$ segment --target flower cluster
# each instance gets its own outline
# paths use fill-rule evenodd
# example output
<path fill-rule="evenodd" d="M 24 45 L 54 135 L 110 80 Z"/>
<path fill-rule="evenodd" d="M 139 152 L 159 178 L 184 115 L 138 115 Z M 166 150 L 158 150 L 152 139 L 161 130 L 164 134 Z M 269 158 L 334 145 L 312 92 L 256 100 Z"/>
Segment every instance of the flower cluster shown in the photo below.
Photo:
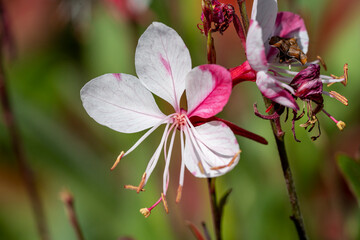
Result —
<path fill-rule="evenodd" d="M 155 206 L 162 202 L 168 212 L 166 197 L 170 180 L 169 169 L 176 134 L 180 135 L 181 167 L 176 202 L 180 202 L 184 179 L 185 168 L 198 178 L 218 177 L 232 170 L 239 161 L 241 151 L 235 135 L 243 136 L 263 144 L 268 144 L 265 139 L 216 116 L 228 102 L 233 86 L 243 81 L 254 81 L 264 97 L 270 100 L 271 104 L 267 111 L 272 111 L 271 115 L 262 115 L 254 104 L 255 115 L 267 119 L 275 119 L 279 135 L 283 134 L 280 125 L 280 116 L 286 111 L 293 110 L 292 129 L 296 142 L 295 123 L 307 113 L 308 120 L 299 126 L 312 130 L 318 122 L 319 135 L 312 138 L 314 140 L 321 134 L 317 114 L 322 111 L 333 120 L 341 131 L 345 127 L 345 123 L 338 121 L 324 110 L 324 94 L 338 100 L 347 106 L 347 99 L 335 91 L 325 92 L 322 85 L 340 82 L 347 85 L 347 63 L 342 77 L 320 75 L 320 60 L 308 62 L 307 55 L 309 39 L 304 22 L 300 16 L 289 12 L 277 12 L 277 0 L 254 0 L 250 24 L 245 44 L 247 60 L 239 66 L 229 70 L 219 65 L 207 64 L 193 68 L 189 52 L 180 36 L 171 28 L 161 23 L 155 22 L 150 25 L 140 38 L 136 49 L 135 62 L 137 76 L 121 73 L 105 74 L 90 81 L 81 90 L 81 97 L 85 110 L 97 122 L 119 132 L 132 133 L 149 129 L 129 150 L 121 152 L 111 170 L 115 168 L 123 157 L 127 156 L 141 144 L 156 129 L 164 125 L 162 137 L 143 174 L 139 186 L 125 185 L 125 188 L 142 192 L 159 160 L 162 152 L 165 160 L 162 191 L 158 200 L 150 207 L 141 209 L 140 212 L 147 218 Z M 214 0 L 203 0 L 202 30 L 206 36 L 210 31 L 223 33 L 232 21 L 240 37 L 247 30 L 236 15 L 233 6 Z M 153 94 L 171 104 L 173 112 L 165 115 L 156 104 Z M 298 99 L 304 102 L 304 110 L 299 114 Z M 186 92 L 186 107 L 181 107 L 180 100 Z M 290 66 L 303 68 L 299 71 L 292 71 Z"/>

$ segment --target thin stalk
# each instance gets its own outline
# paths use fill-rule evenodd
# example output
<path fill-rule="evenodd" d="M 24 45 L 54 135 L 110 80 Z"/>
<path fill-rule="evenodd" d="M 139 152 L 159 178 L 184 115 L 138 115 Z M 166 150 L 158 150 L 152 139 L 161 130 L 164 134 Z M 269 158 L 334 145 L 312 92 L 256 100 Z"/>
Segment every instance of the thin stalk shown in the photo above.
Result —
<path fill-rule="evenodd" d="M 284 139 L 284 134 L 279 127 L 277 121 L 280 119 L 270 120 L 276 143 L 279 155 L 283 173 L 285 181 L 292 210 L 292 214 L 290 218 L 293 222 L 296 228 L 298 236 L 300 240 L 308 240 L 303 219 L 300 209 L 300 206 L 295 187 L 295 185 L 290 166 L 286 151 Z M 269 107 L 271 104 L 269 100 L 264 97 L 264 100 L 266 107 Z M 274 111 L 270 111 L 269 114 L 270 114 Z"/>
<path fill-rule="evenodd" d="M 75 210 L 74 205 L 74 199 L 72 194 L 66 190 L 65 189 L 62 193 L 61 191 L 61 198 L 65 206 L 66 211 L 70 222 L 76 234 L 78 240 L 83 240 L 85 239 L 82 232 Z"/>
<path fill-rule="evenodd" d="M 210 198 L 213 220 L 215 235 L 217 240 L 221 240 L 222 239 L 221 234 L 221 214 L 219 210 L 217 200 L 216 193 L 216 189 L 215 184 L 216 178 L 208 178 L 208 186 Z"/>

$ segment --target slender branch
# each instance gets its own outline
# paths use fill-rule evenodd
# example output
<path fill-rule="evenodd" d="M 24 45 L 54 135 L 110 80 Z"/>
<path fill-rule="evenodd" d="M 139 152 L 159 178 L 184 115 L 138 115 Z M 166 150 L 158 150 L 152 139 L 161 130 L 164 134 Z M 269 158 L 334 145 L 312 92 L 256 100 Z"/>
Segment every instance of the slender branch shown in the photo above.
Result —
<path fill-rule="evenodd" d="M 217 240 L 221 240 L 222 239 L 221 234 L 221 214 L 218 207 L 216 193 L 216 189 L 215 184 L 216 178 L 208 178 L 208 186 L 210 198 L 212 214 L 213 218 L 213 222 L 214 226 L 215 234 Z"/>
<path fill-rule="evenodd" d="M 43 207 L 38 190 L 37 190 L 35 178 L 33 173 L 27 162 L 25 154 L 23 148 L 23 144 L 20 136 L 11 105 L 8 93 L 6 86 L 6 81 L 5 74 L 3 66 L 3 59 L 2 44 L 0 47 L 0 98 L 3 115 L 5 124 L 8 129 L 12 146 L 13 151 L 19 168 L 20 174 L 25 185 L 26 190 L 30 200 L 35 217 L 36 222 L 39 234 L 42 240 L 50 240 Z M 4 10 L 1 2 L 0 5 L 0 12 L 1 30 L 0 43 L 3 43 L 4 35 L 6 32 L 7 26 L 3 25 L 6 23 L 4 15 Z"/>
<path fill-rule="evenodd" d="M 274 135 L 281 163 L 283 173 L 285 180 L 289 198 L 292 210 L 292 214 L 290 217 L 294 224 L 296 228 L 298 236 L 300 240 L 308 240 L 303 219 L 300 209 L 299 201 L 297 195 L 295 187 L 294 179 L 293 179 L 291 170 L 286 151 L 284 139 L 284 134 L 279 127 L 278 120 L 274 119 L 269 121 L 271 121 L 271 125 Z M 267 108 L 271 105 L 270 101 L 264 97 L 264 101 Z M 270 111 L 269 114 L 273 114 L 273 111 Z"/>
<path fill-rule="evenodd" d="M 69 191 L 65 190 L 60 193 L 60 196 L 65 206 L 66 211 L 71 224 L 74 229 L 78 240 L 83 240 L 85 239 L 82 232 L 80 225 L 75 212 L 74 203 L 74 199 L 72 195 Z"/>

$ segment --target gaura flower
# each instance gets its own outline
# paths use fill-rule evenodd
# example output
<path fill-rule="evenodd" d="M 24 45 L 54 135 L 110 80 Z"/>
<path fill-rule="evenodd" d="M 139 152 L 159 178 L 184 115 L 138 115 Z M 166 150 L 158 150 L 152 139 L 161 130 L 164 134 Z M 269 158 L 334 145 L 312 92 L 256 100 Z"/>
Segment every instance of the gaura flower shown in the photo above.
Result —
<path fill-rule="evenodd" d="M 120 154 L 112 169 L 117 165 L 121 158 L 125 157 L 136 148 L 156 129 L 161 125 L 165 125 L 165 129 L 159 144 L 150 160 L 138 186 L 125 185 L 125 188 L 134 189 L 139 193 L 146 184 L 158 161 L 163 148 L 164 151 L 165 165 L 163 176 L 163 186 L 161 197 L 152 207 L 141 209 L 141 213 L 147 217 L 152 209 L 162 201 L 167 212 L 166 196 L 169 180 L 169 167 L 176 133 L 179 129 L 181 153 L 181 164 L 179 184 L 176 201 L 180 201 L 184 178 L 185 166 L 195 177 L 206 178 L 220 176 L 233 169 L 240 159 L 240 149 L 232 129 L 236 132 L 243 130 L 213 116 L 221 111 L 227 102 L 231 93 L 232 85 L 231 74 L 224 68 L 215 64 L 202 65 L 191 69 L 191 60 L 189 52 L 180 36 L 172 29 L 161 23 L 153 22 L 140 38 L 136 49 L 135 60 L 135 66 L 138 77 L 126 74 L 105 74 L 90 81 L 81 89 L 81 98 L 86 111 L 97 122 L 119 132 L 132 133 L 141 131 L 150 128 L 129 150 Z M 166 115 L 158 108 L 152 94 L 156 95 L 171 104 L 174 109 L 173 113 Z M 180 99 L 186 89 L 187 110 L 180 107 Z M 266 144 L 264 139 L 254 134 L 249 134 L 245 130 L 242 134 Z M 192 122 L 190 118 L 196 118 Z"/>
<path fill-rule="evenodd" d="M 230 70 L 233 80 L 234 85 L 243 81 L 255 81 L 262 94 L 273 102 L 273 106 L 280 104 L 274 108 L 275 112 L 272 116 L 267 116 L 259 114 L 255 105 L 255 111 L 256 115 L 268 119 L 276 119 L 284 112 L 284 108 L 292 108 L 294 113 L 293 122 L 304 115 L 296 116 L 299 108 L 294 98 L 299 98 L 307 103 L 309 121 L 301 126 L 306 127 L 311 125 L 311 131 L 314 125 L 317 122 L 316 113 L 322 110 L 336 123 L 341 131 L 345 125 L 342 122 L 337 120 L 323 110 L 323 101 L 322 94 L 332 97 L 347 105 L 347 99 L 334 91 L 329 92 L 323 91 L 322 84 L 325 83 L 332 84 L 338 82 L 342 82 L 345 86 L 347 82 L 347 64 L 344 65 L 344 75 L 341 77 L 320 75 L 320 71 L 319 60 L 308 63 L 306 55 L 308 49 L 309 39 L 303 19 L 299 16 L 290 12 L 277 12 L 277 0 L 255 0 L 253 4 L 250 26 L 248 32 L 246 42 L 246 54 L 248 60 L 241 65 Z M 299 72 L 288 70 L 280 67 L 285 65 L 294 66 L 306 66 L 307 68 Z M 313 110 L 311 105 L 314 101 L 318 106 Z M 293 128 L 294 137 L 298 141 L 295 136 L 294 125 Z"/>

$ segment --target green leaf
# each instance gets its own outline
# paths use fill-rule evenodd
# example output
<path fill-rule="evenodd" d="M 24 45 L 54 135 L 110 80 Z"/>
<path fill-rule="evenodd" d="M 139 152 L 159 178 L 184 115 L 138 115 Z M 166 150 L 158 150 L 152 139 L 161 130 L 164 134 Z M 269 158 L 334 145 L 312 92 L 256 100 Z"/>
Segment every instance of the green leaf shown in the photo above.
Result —
<path fill-rule="evenodd" d="M 338 158 L 338 164 L 346 180 L 347 181 L 358 200 L 359 206 L 360 204 L 360 161 L 355 160 L 347 156 L 341 155 Z"/>

